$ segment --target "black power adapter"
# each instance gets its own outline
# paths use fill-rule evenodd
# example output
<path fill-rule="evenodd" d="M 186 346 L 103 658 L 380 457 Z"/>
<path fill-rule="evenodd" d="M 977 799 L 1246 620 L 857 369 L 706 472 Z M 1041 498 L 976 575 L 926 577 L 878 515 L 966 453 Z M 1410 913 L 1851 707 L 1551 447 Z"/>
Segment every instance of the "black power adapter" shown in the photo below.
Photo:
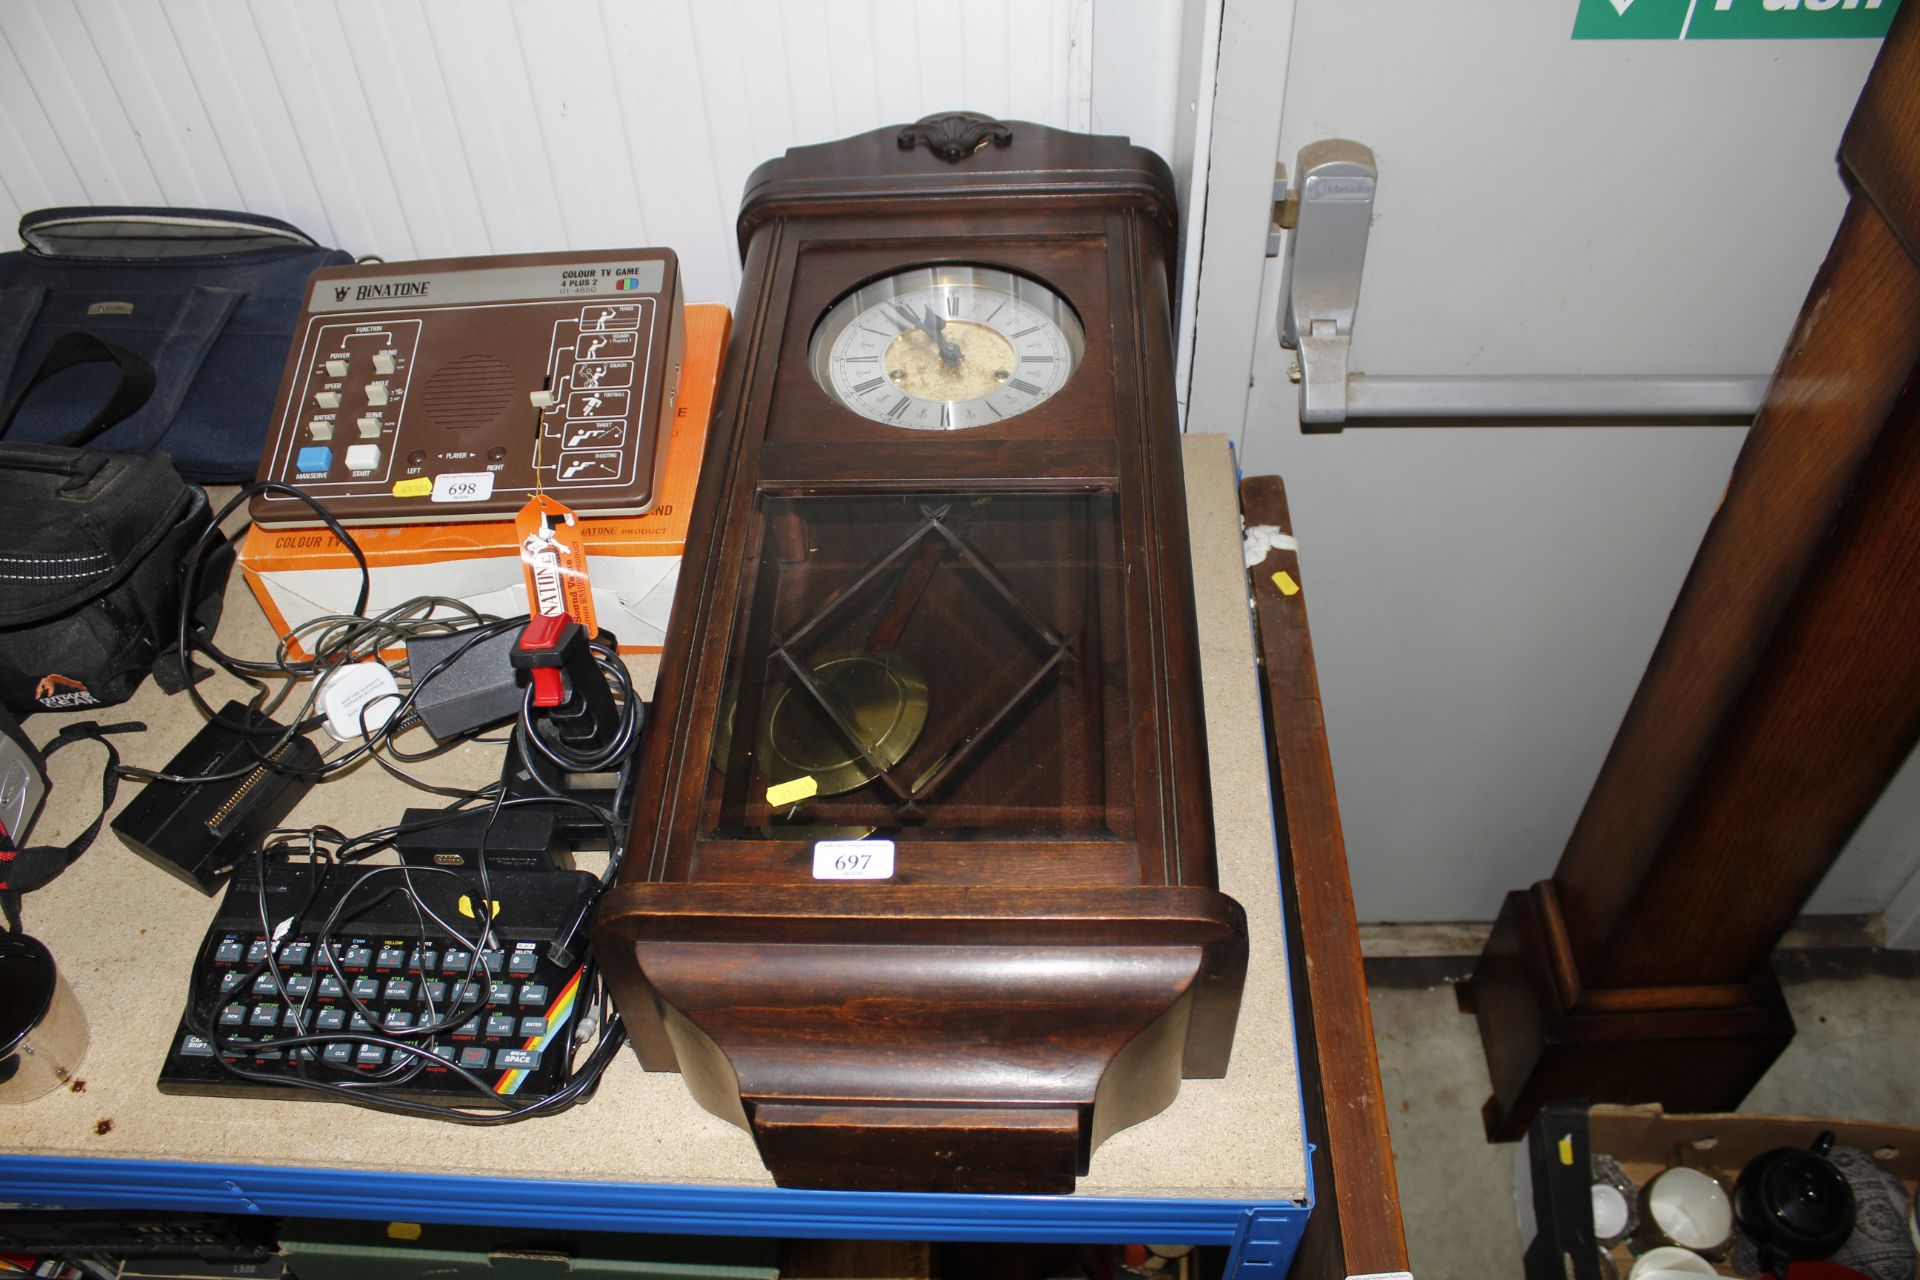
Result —
<path fill-rule="evenodd" d="M 476 627 L 444 634 L 409 637 L 406 642 L 409 672 L 415 683 L 412 709 L 435 739 L 443 741 L 512 720 L 518 715 L 526 694 L 509 659 L 521 630 L 516 625 L 476 640 Z"/>
<path fill-rule="evenodd" d="M 251 731 L 244 735 L 210 720 L 161 772 L 188 777 L 243 773 L 216 781 L 183 783 L 151 781 L 111 823 L 111 829 L 131 850 L 210 896 L 216 892 L 238 859 L 250 853 L 287 815 L 316 781 L 316 771 L 325 763 L 316 748 L 299 734 L 267 753 L 285 727 L 233 700 L 220 710 L 219 719 L 248 725 Z M 257 760 L 265 752 L 270 763 Z"/>

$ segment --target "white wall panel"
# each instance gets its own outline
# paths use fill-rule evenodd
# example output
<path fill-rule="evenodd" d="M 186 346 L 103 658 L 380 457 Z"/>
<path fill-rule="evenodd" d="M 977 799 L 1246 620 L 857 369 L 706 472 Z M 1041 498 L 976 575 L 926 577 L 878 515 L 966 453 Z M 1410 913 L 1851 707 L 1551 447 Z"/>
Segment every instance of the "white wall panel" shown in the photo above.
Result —
<path fill-rule="evenodd" d="M 664 243 L 681 252 L 691 298 L 732 301 L 739 276 L 731 224 L 747 173 L 792 145 L 822 141 L 955 106 L 1083 130 L 1091 125 L 1093 0 L 980 0 L 965 6 L 862 0 L 300 0 L 41 0 L 0 6 L 0 218 L 61 203 L 142 203 L 241 208 L 284 218 L 353 253 L 397 258 Z"/>
<path fill-rule="evenodd" d="M 131 121 L 164 203 L 176 206 L 233 207 L 239 199 L 239 190 L 193 82 L 193 78 L 164 11 L 155 5 L 131 7 L 105 0 L 85 0 L 74 8 L 122 111 Z M 174 119 L 176 128 L 149 128 L 144 122 Z"/>
<path fill-rule="evenodd" d="M 201 181 L 211 187 L 221 170 L 240 196 L 239 207 L 289 219 L 326 243 L 343 244 L 343 235 L 365 230 L 356 215 L 342 228 L 329 215 L 298 138 L 287 105 L 270 68 L 260 34 L 249 11 L 237 5 L 215 6 L 200 0 L 172 0 L 161 8 L 199 102 L 166 104 L 166 114 L 143 124 L 147 129 L 177 131 L 191 129 L 195 117 L 214 134 L 218 147 L 218 161 L 208 160 Z M 0 7 L 0 32 L 15 9 Z"/>

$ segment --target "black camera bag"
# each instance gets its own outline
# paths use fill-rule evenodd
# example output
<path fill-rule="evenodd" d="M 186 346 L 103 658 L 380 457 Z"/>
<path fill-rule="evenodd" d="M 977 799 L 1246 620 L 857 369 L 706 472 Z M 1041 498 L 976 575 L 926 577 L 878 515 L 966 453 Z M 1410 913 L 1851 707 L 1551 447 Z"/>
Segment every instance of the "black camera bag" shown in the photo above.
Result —
<path fill-rule="evenodd" d="M 153 372 L 139 357 L 85 334 L 69 334 L 56 342 L 32 380 L 0 414 L 0 438 L 35 387 L 60 370 L 82 363 L 116 363 L 121 375 L 104 408 L 61 443 L 15 443 L 0 439 L 0 506 L 9 536 L 0 541 L 0 703 L 15 713 L 100 707 L 126 701 L 150 671 L 160 675 L 168 688 L 177 689 L 182 675 L 176 648 L 183 572 L 189 553 L 212 520 L 206 492 L 182 479 L 167 455 L 105 452 L 84 447 L 88 440 L 140 407 L 153 387 Z M 217 609 L 224 572 L 204 572 L 196 624 L 211 624 L 206 608 Z"/>

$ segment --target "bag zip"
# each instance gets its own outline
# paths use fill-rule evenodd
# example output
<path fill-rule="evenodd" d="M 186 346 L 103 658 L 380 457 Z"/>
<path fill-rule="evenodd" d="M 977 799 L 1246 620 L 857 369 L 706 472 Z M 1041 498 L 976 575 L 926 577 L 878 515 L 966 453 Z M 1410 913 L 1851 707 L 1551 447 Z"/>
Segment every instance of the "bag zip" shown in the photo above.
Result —
<path fill-rule="evenodd" d="M 104 214 L 69 216 L 25 226 L 25 218 L 19 233 L 28 250 L 37 256 L 51 258 L 80 257 L 95 260 L 95 255 L 72 255 L 41 247 L 31 238 L 48 230 L 93 223 L 146 223 L 152 225 L 203 228 L 221 230 L 242 229 L 253 233 L 281 237 L 294 246 L 320 248 L 319 243 L 292 226 L 227 219 L 139 213 L 135 214 Z M 109 261 L 113 260 L 102 255 L 97 260 Z"/>

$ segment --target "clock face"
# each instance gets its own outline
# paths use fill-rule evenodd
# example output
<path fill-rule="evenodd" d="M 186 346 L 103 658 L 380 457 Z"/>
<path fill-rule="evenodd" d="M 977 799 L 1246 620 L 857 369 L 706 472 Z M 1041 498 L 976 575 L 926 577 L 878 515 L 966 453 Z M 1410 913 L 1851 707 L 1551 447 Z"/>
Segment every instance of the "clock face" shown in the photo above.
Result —
<path fill-rule="evenodd" d="M 908 429 L 955 430 L 989 425 L 1033 409 L 1067 385 L 1085 350 L 1084 328 L 1074 310 L 1062 297 L 1032 279 L 982 265 L 944 265 L 909 269 L 869 283 L 841 297 L 825 312 L 810 341 L 810 364 L 816 380 L 833 400 L 872 420 Z"/>

